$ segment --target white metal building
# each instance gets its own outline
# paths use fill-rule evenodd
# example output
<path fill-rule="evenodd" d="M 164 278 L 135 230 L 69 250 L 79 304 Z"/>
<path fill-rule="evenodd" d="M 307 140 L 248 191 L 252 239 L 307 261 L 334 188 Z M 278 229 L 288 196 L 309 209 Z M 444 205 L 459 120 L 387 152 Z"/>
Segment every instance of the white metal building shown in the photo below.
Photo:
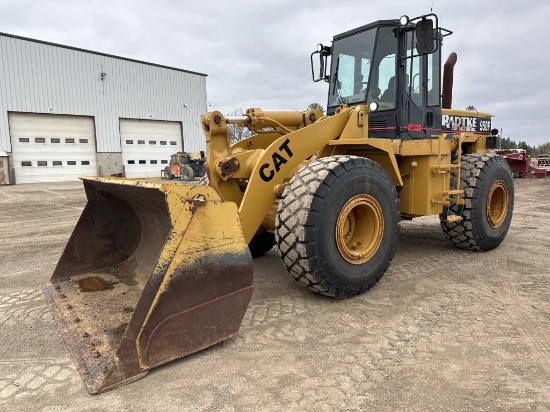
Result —
<path fill-rule="evenodd" d="M 8 159 L 7 175 L 1 184 L 72 180 L 82 175 L 109 175 L 121 173 L 128 177 L 157 177 L 168 162 L 171 154 L 182 150 L 191 152 L 204 150 L 205 142 L 200 123 L 200 116 L 207 110 L 206 89 L 206 75 L 199 73 L 46 42 L 0 33 L 0 152 L 6 152 Z"/>

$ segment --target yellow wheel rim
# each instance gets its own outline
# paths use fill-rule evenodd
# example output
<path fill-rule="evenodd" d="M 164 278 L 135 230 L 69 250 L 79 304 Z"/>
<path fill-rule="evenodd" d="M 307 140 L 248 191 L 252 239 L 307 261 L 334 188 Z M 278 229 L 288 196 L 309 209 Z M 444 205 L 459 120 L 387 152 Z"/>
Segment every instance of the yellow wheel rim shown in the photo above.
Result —
<path fill-rule="evenodd" d="M 384 229 L 384 223 L 382 209 L 379 203 L 372 197 L 368 195 L 363 194 L 352 197 L 343 207 L 338 217 L 336 225 L 336 243 L 341 256 L 348 262 L 354 264 L 362 264 L 369 260 L 377 251 L 382 241 Z"/>
<path fill-rule="evenodd" d="M 487 203 L 487 216 L 489 225 L 494 228 L 500 227 L 503 223 L 507 215 L 508 207 L 508 201 L 509 197 L 508 190 L 505 184 L 502 180 L 497 180 L 492 185 L 488 194 Z"/>

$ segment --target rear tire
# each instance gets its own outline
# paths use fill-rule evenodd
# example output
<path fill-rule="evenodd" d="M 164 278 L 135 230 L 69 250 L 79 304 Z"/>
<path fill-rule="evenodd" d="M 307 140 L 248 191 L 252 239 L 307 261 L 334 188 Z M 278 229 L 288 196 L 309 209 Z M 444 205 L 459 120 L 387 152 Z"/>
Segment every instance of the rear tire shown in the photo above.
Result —
<path fill-rule="evenodd" d="M 171 170 L 170 166 L 166 166 L 164 169 L 164 174 L 166 179 L 171 180 L 175 177 L 174 176 L 171 172 Z"/>
<path fill-rule="evenodd" d="M 445 235 L 456 247 L 479 251 L 488 251 L 498 247 L 507 234 L 512 218 L 514 203 L 514 185 L 511 171 L 507 162 L 500 156 L 492 154 L 483 154 L 478 153 L 462 156 L 461 161 L 461 178 L 460 187 L 464 192 L 464 209 L 462 214 L 463 220 L 458 222 L 450 223 L 441 220 L 441 227 Z M 456 176 L 451 174 L 451 188 L 456 187 Z M 451 212 L 458 214 L 457 204 L 451 204 Z"/>
<path fill-rule="evenodd" d="M 390 177 L 379 165 L 368 159 L 352 156 L 334 156 L 311 162 L 292 177 L 280 201 L 276 221 L 276 241 L 284 265 L 295 279 L 313 291 L 333 297 L 346 298 L 365 292 L 376 284 L 383 276 L 392 261 L 398 241 L 400 216 L 399 201 L 396 189 Z"/>
<path fill-rule="evenodd" d="M 195 175 L 197 177 L 204 177 L 202 176 L 206 175 L 206 169 L 204 165 L 200 165 L 196 168 L 197 172 Z"/>
<path fill-rule="evenodd" d="M 190 181 L 194 179 L 194 173 L 191 167 L 186 165 L 185 166 L 181 166 L 180 170 L 181 176 L 180 176 L 182 180 L 186 181 Z"/>

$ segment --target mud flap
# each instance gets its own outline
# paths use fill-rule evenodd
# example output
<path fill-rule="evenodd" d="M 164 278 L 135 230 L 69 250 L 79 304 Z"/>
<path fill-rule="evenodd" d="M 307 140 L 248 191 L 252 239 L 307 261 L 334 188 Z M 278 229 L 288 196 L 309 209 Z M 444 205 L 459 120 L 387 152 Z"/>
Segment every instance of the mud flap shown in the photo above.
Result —
<path fill-rule="evenodd" d="M 103 392 L 138 379 L 152 368 L 218 343 L 237 333 L 252 295 L 253 273 L 251 255 L 243 237 L 236 204 L 222 201 L 211 187 L 110 178 L 83 178 L 88 202 L 45 290 L 46 296 L 65 342 L 91 394 Z"/>

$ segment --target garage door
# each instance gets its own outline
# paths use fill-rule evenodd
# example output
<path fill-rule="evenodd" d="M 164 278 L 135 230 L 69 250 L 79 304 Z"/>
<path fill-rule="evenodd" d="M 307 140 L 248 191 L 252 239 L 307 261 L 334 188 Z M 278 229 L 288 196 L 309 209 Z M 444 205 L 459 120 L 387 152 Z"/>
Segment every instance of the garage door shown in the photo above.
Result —
<path fill-rule="evenodd" d="M 16 183 L 48 182 L 73 180 L 83 175 L 96 175 L 97 171 L 96 162 L 96 150 L 93 118 L 89 117 L 22 113 L 9 113 L 9 121 Z"/>
<path fill-rule="evenodd" d="M 120 119 L 120 125 L 122 156 L 126 177 L 160 177 L 160 172 L 169 162 L 170 155 L 182 150 L 182 132 L 181 123 L 177 122 L 156 121 L 128 119 Z"/>

